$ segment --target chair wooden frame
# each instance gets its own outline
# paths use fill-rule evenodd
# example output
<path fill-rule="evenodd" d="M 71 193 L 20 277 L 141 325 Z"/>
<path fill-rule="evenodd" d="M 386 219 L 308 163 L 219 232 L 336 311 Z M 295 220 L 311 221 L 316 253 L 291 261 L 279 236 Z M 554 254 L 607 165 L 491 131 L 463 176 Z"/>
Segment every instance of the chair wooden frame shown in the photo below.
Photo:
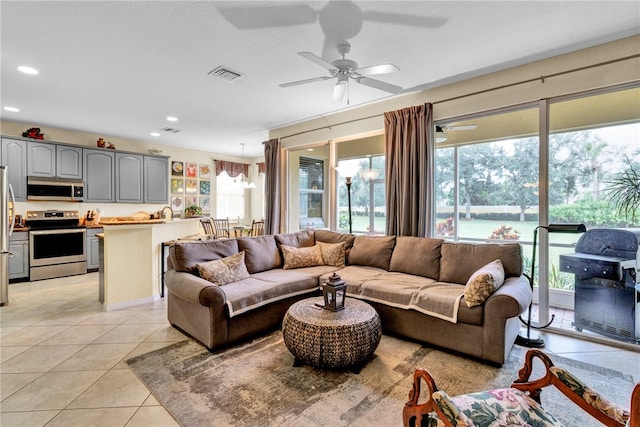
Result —
<path fill-rule="evenodd" d="M 249 236 L 255 236 L 264 235 L 264 224 L 265 224 L 264 220 L 260 220 L 260 221 L 253 220 L 252 223 L 251 229 L 249 232 Z"/>
<path fill-rule="evenodd" d="M 230 230 L 229 217 L 222 219 L 211 219 L 214 229 L 214 233 L 218 238 L 225 237 L 230 238 Z"/>
<path fill-rule="evenodd" d="M 212 222 L 211 218 L 201 218 L 200 221 L 206 235 L 209 236 L 216 237 L 215 232 L 214 226 Z"/>
<path fill-rule="evenodd" d="M 537 349 L 530 349 L 525 356 L 524 367 L 518 372 L 518 379 L 510 386 L 528 394 L 539 403 L 542 387 L 554 386 L 583 410 L 607 426 L 620 427 L 625 425 L 596 408 L 575 392 L 555 375 L 549 369 L 554 366 L 550 358 L 544 353 Z M 405 405 L 403 411 L 403 422 L 405 427 L 414 426 L 419 426 L 423 415 L 435 412 L 444 425 L 449 427 L 453 426 L 431 395 L 439 390 L 434 379 L 426 369 L 420 368 L 414 372 L 413 386 L 409 394 L 409 400 Z M 632 393 L 629 414 L 629 425 L 633 427 L 640 427 L 640 383 L 637 383 Z M 545 366 L 546 372 L 544 376 L 538 379 L 530 380 L 532 372 L 534 358 L 540 359 Z M 421 394 L 421 381 L 424 381 L 429 393 L 428 399 L 422 404 L 417 403 Z"/>

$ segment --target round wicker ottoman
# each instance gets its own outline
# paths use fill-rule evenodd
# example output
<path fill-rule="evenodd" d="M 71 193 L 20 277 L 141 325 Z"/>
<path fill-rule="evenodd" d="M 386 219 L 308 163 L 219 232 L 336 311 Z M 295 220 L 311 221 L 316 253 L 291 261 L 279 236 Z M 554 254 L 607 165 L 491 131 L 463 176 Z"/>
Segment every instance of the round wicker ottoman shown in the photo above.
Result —
<path fill-rule="evenodd" d="M 333 312 L 323 309 L 314 308 L 313 303 L 323 303 L 323 298 L 319 297 L 302 300 L 293 304 L 286 313 L 283 322 L 283 336 L 286 346 L 296 359 L 293 366 L 305 363 L 320 367 L 335 368 L 354 367 L 357 372 L 365 363 L 371 359 L 381 339 L 381 326 L 380 319 L 376 311 L 367 303 L 351 298 L 346 299 L 344 310 Z"/>

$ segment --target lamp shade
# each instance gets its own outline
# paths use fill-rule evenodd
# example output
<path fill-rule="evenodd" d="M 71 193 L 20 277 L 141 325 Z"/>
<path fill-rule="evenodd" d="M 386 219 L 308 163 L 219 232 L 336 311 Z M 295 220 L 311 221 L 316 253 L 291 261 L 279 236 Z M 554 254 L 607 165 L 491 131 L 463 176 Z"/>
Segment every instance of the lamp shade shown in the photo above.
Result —
<path fill-rule="evenodd" d="M 575 224 L 569 223 L 567 224 L 550 224 L 544 227 L 550 233 L 556 232 L 563 233 L 582 233 L 586 232 L 586 226 L 583 224 Z"/>
<path fill-rule="evenodd" d="M 339 166 L 335 168 L 340 175 L 344 177 L 353 177 L 357 174 L 360 169 L 359 163 L 355 161 L 342 161 Z"/>

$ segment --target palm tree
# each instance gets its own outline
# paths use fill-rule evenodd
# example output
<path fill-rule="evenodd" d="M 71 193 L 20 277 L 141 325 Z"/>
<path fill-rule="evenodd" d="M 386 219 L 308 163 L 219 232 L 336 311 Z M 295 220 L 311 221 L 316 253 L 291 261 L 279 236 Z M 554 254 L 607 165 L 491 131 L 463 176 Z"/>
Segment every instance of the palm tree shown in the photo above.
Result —
<path fill-rule="evenodd" d="M 591 174 L 592 194 L 592 200 L 595 201 L 599 200 L 600 196 L 600 162 L 599 158 L 608 144 L 596 137 L 596 138 L 585 141 L 584 146 L 585 153 L 588 160 Z"/>

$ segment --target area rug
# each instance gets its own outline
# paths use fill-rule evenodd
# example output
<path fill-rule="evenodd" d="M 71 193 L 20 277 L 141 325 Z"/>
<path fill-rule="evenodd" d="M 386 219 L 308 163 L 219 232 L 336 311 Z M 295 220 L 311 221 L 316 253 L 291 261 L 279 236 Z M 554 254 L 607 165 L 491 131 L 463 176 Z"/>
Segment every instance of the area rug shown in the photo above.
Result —
<path fill-rule="evenodd" d="M 320 369 L 309 366 L 293 367 L 294 359 L 285 346 L 281 332 L 277 331 L 246 344 L 212 353 L 195 341 L 187 340 L 128 360 L 127 364 L 148 387 L 165 408 L 184 426 L 225 426 L 229 425 L 292 426 L 402 426 L 402 409 L 409 396 L 414 368 L 425 367 L 433 374 L 439 387 L 451 395 L 507 386 L 517 377 L 526 349 L 515 346 L 506 363 L 500 368 L 416 343 L 384 335 L 373 359 L 357 374 L 349 370 Z M 565 367 L 615 402 L 628 407 L 634 382 L 630 375 L 552 355 L 555 365 Z M 543 391 L 543 404 L 567 426 L 599 425 L 556 390 Z M 542 372 L 541 366 L 535 370 Z"/>

